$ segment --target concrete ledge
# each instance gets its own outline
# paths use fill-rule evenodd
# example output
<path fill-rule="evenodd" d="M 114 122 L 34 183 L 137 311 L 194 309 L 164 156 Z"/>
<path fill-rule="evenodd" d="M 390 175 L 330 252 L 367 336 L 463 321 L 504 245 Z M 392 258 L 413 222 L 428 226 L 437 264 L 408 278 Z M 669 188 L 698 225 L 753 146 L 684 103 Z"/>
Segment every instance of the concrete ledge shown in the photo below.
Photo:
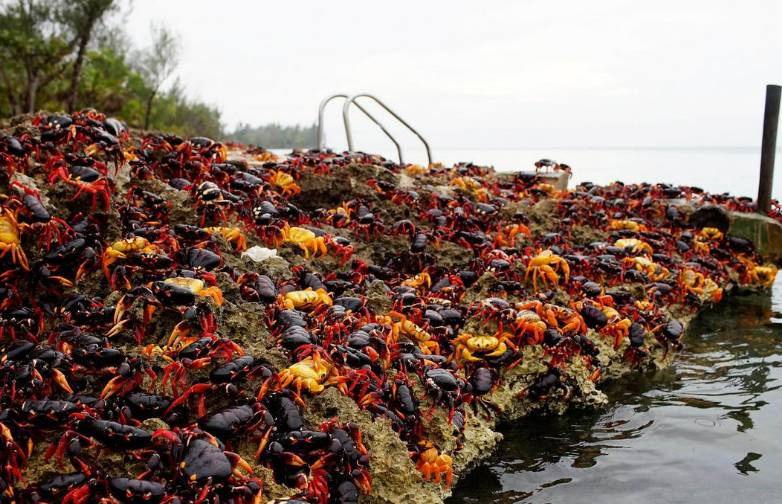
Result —
<path fill-rule="evenodd" d="M 782 224 L 775 220 L 767 216 L 755 213 L 747 213 L 729 212 L 731 222 L 729 234 L 752 241 L 755 245 L 757 252 L 763 257 L 776 263 L 782 262 Z"/>
<path fill-rule="evenodd" d="M 545 171 L 540 172 L 520 170 L 519 171 L 507 172 L 503 172 L 496 174 L 499 176 L 507 175 L 514 176 L 519 174 L 524 175 L 533 176 L 537 175 L 542 182 L 550 184 L 558 191 L 563 191 L 567 190 L 570 176 L 565 172 L 543 172 Z"/>

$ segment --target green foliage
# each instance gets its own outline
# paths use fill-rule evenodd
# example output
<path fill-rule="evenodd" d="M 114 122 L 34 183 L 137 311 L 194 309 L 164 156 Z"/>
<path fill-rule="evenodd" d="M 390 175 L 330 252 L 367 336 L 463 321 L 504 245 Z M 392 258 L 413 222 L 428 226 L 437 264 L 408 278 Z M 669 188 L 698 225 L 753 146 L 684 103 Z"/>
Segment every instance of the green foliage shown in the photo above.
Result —
<path fill-rule="evenodd" d="M 254 127 L 240 124 L 233 133 L 224 133 L 220 111 L 214 106 L 188 98 L 181 84 L 176 80 L 167 91 L 163 87 L 176 67 L 180 48 L 176 35 L 161 27 L 153 26 L 150 46 L 141 50 L 134 49 L 128 41 L 121 19 L 115 19 L 123 9 L 126 0 L 0 0 L 0 118 L 40 110 L 61 111 L 92 108 L 123 120 L 131 127 L 170 132 L 183 136 L 206 136 L 275 148 L 311 147 L 316 145 L 316 127 L 287 127 L 276 124 Z"/>
<path fill-rule="evenodd" d="M 219 110 L 204 103 L 187 98 L 178 80 L 168 92 L 156 99 L 156 105 L 151 117 L 151 123 L 154 129 L 173 133 L 183 136 L 206 136 L 212 138 L 219 139 L 223 137 L 223 133 Z"/>
<path fill-rule="evenodd" d="M 255 127 L 245 124 L 240 123 L 235 130 L 227 135 L 228 139 L 241 143 L 261 146 L 267 148 L 314 148 L 317 144 L 317 129 L 315 125 L 308 126 L 304 127 L 299 125 L 291 126 L 285 126 L 275 123 Z"/>

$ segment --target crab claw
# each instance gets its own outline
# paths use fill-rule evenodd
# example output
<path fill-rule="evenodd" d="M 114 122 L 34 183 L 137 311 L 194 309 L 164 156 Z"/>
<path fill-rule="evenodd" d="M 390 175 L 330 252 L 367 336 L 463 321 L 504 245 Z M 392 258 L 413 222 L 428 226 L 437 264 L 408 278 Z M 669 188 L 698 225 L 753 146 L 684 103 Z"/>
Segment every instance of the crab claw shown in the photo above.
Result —
<path fill-rule="evenodd" d="M 286 466 L 299 467 L 304 467 L 308 464 L 300 457 L 294 453 L 290 452 L 282 452 L 280 455 L 282 459 Z"/>
<path fill-rule="evenodd" d="M 71 490 L 63 497 L 62 504 L 81 504 L 87 502 L 89 498 L 90 494 L 90 488 L 89 484 L 84 484 Z"/>
<path fill-rule="evenodd" d="M 107 331 L 106 336 L 111 337 L 121 333 L 126 329 L 128 324 L 130 320 L 126 319 L 120 321 L 113 326 Z"/>
<path fill-rule="evenodd" d="M 152 439 L 162 438 L 174 443 L 178 444 L 182 444 L 180 437 L 174 432 L 168 429 L 162 429 L 162 428 L 154 431 L 152 435 Z"/>
<path fill-rule="evenodd" d="M 184 320 L 176 324 L 169 337 L 166 344 L 167 349 L 173 347 L 175 344 L 182 343 L 182 347 L 186 346 L 196 339 L 189 337 L 191 329 L 189 323 Z"/>
<path fill-rule="evenodd" d="M 213 286 L 202 290 L 198 295 L 205 297 L 209 297 L 215 301 L 218 306 L 222 306 L 223 302 L 223 294 L 220 288 L 216 286 Z"/>
<path fill-rule="evenodd" d="M 106 399 L 114 395 L 128 384 L 126 377 L 118 375 L 111 379 L 106 385 L 103 389 L 100 395 L 100 399 Z"/>
<path fill-rule="evenodd" d="M 89 271 L 87 267 L 87 265 L 88 261 L 84 261 L 79 267 L 76 272 L 74 281 L 77 282 L 83 277 L 90 272 Z"/>
<path fill-rule="evenodd" d="M 366 469 L 363 469 L 355 472 L 357 473 L 354 476 L 354 481 L 358 487 L 365 495 L 369 495 L 372 489 L 371 482 L 371 477 Z"/>
<path fill-rule="evenodd" d="M 168 415 L 171 411 L 181 404 L 187 401 L 191 394 L 202 394 L 206 392 L 211 389 L 211 385 L 207 383 L 199 383 L 192 386 L 188 389 L 181 395 L 177 399 L 172 402 L 162 416 L 164 417 Z"/>
<path fill-rule="evenodd" d="M 260 458 L 265 448 L 268 443 L 272 429 L 271 427 L 266 430 L 260 441 L 257 449 L 255 455 L 256 460 Z"/>
<path fill-rule="evenodd" d="M 380 357 L 379 353 L 372 347 L 368 346 L 364 348 L 364 351 L 369 357 L 372 362 L 377 362 Z"/>
<path fill-rule="evenodd" d="M 104 253 L 102 257 L 101 263 L 102 269 L 107 279 L 107 280 L 111 279 L 111 274 L 108 267 L 119 259 L 126 259 L 127 257 L 125 254 L 112 248 L 108 248 Z"/>
<path fill-rule="evenodd" d="M 233 452 L 225 451 L 224 453 L 229 460 L 235 467 L 233 471 L 234 475 L 242 479 L 244 476 L 241 471 L 239 471 L 240 468 L 246 472 L 251 474 L 255 472 L 254 471 L 248 462 L 244 460 L 241 456 Z"/>
<path fill-rule="evenodd" d="M 124 315 L 127 311 L 132 305 L 133 301 L 133 297 L 127 294 L 124 294 L 117 303 L 115 307 L 115 311 L 113 317 L 113 321 L 116 325 L 122 319 Z"/>
<path fill-rule="evenodd" d="M 263 400 L 264 396 L 265 397 L 269 390 L 273 378 L 271 377 L 265 380 L 259 389 L 258 394 L 257 392 L 256 399 L 259 401 Z"/>
<path fill-rule="evenodd" d="M 52 373 L 54 377 L 54 381 L 56 382 L 58 386 L 68 393 L 73 394 L 73 391 L 66 378 L 64 374 L 56 368 L 52 368 Z"/>

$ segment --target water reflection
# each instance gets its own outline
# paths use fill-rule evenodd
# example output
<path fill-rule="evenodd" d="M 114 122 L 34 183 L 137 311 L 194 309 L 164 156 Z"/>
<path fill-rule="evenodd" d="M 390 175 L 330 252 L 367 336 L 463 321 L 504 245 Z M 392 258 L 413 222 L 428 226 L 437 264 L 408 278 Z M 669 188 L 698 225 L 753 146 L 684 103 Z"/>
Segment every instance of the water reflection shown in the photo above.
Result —
<path fill-rule="evenodd" d="M 782 280 L 779 280 L 772 295 L 736 297 L 700 316 L 688 334 L 686 348 L 673 368 L 661 372 L 637 375 L 606 387 L 612 406 L 599 412 L 575 412 L 562 417 L 529 418 L 509 428 L 500 452 L 458 485 L 449 503 L 587 502 L 616 503 L 653 502 L 733 502 L 739 499 L 749 502 L 780 502 L 782 457 Z"/>

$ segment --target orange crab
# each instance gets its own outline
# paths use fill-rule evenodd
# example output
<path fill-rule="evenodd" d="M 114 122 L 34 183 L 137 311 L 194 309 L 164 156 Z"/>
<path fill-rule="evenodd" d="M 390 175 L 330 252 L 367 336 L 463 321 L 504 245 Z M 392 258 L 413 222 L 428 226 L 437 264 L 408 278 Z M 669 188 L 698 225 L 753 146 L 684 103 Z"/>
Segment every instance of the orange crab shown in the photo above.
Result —
<path fill-rule="evenodd" d="M 519 337 L 532 336 L 527 340 L 533 345 L 542 343 L 544 339 L 544 334 L 548 327 L 539 314 L 531 310 L 522 310 L 516 313 L 515 327 L 518 332 Z"/>
<path fill-rule="evenodd" d="M 569 281 L 570 268 L 567 262 L 559 256 L 554 254 L 551 250 L 545 250 L 529 260 L 525 275 L 525 282 L 532 273 L 533 288 L 537 291 L 537 280 L 541 279 L 545 287 L 550 282 L 556 286 L 559 282 L 559 276 L 556 271 L 559 271 L 565 275 L 565 282 Z"/>
<path fill-rule="evenodd" d="M 300 194 L 301 190 L 291 175 L 285 172 L 276 170 L 270 170 L 271 177 L 270 182 L 282 190 L 282 195 L 285 197 L 295 196 Z"/>
<path fill-rule="evenodd" d="M 495 244 L 499 247 L 504 247 L 506 246 L 515 247 L 516 243 L 516 237 L 520 234 L 530 238 L 531 234 L 531 230 L 524 224 L 511 224 L 503 227 L 497 234 L 495 238 Z"/>
<path fill-rule="evenodd" d="M 0 251 L 1 249 L 0 258 L 10 253 L 12 262 L 29 271 L 29 266 L 27 258 L 21 244 L 19 225 L 14 215 L 9 209 L 5 208 L 2 214 L 0 214 Z"/>
<path fill-rule="evenodd" d="M 437 483 L 441 483 L 444 479 L 446 486 L 451 486 L 453 481 L 452 458 L 446 454 L 442 454 L 428 441 L 422 443 L 421 451 L 417 462 L 416 467 L 422 474 L 424 480 L 428 481 L 432 480 Z"/>
<path fill-rule="evenodd" d="M 285 243 L 291 243 L 296 245 L 304 252 L 305 258 L 309 258 L 310 254 L 314 256 L 322 255 L 326 255 L 328 252 L 324 236 L 318 236 L 312 231 L 304 228 L 285 226 L 282 230 L 282 241 Z"/>
<path fill-rule="evenodd" d="M 516 308 L 523 313 L 533 310 L 545 325 L 558 329 L 564 334 L 572 333 L 585 333 L 587 329 L 586 323 L 581 315 L 573 309 L 549 303 L 544 303 L 536 300 L 516 304 Z M 527 319 L 534 320 L 529 315 L 525 315 Z"/>
<path fill-rule="evenodd" d="M 235 251 L 240 252 L 246 250 L 247 246 L 246 238 L 241 229 L 237 227 L 205 227 L 205 231 L 211 234 L 218 233 L 232 245 Z"/>
<path fill-rule="evenodd" d="M 622 340 L 629 337 L 629 331 L 633 321 L 627 318 L 623 318 L 619 312 L 610 306 L 604 306 L 600 309 L 608 319 L 608 323 L 600 331 L 601 334 L 605 336 L 613 336 L 614 338 L 613 348 L 616 349 L 621 345 Z"/>

